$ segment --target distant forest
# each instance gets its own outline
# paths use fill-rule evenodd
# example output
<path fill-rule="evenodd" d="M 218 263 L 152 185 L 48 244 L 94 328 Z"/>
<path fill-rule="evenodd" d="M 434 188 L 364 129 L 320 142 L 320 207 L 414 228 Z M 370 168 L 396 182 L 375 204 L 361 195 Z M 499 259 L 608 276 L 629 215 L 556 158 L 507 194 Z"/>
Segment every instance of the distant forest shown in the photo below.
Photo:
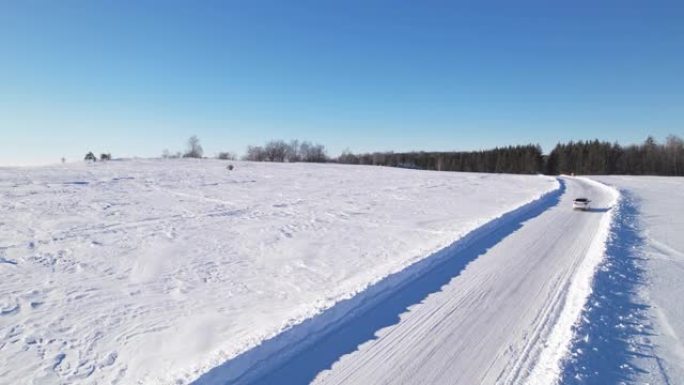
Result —
<path fill-rule="evenodd" d="M 428 170 L 478 172 L 501 173 L 521 173 L 532 174 L 541 172 L 544 163 L 541 148 L 537 145 L 526 145 L 522 146 L 511 146 L 489 150 L 465 152 L 412 152 L 406 153 L 380 152 L 356 155 L 346 151 L 336 159 L 340 163 L 370 165 L 378 165 Z"/>
<path fill-rule="evenodd" d="M 680 137 L 670 135 L 664 144 L 660 144 L 652 137 L 648 137 L 643 144 L 637 145 L 622 146 L 616 143 L 602 142 L 598 140 L 558 143 L 548 156 L 543 156 L 540 145 L 525 145 L 502 147 L 489 150 L 462 152 L 411 152 L 405 153 L 383 152 L 356 154 L 346 151 L 336 159 L 339 163 L 389 166 L 429 170 L 529 174 L 544 173 L 553 175 L 562 173 L 589 174 L 620 174 L 684 176 L 684 143 Z"/>
<path fill-rule="evenodd" d="M 611 175 L 609 174 L 684 176 L 684 142 L 679 136 L 669 135 L 663 143 L 659 143 L 650 135 L 642 144 L 623 146 L 619 144 L 596 140 L 558 143 L 548 155 L 543 155 L 541 147 L 533 144 L 510 146 L 478 151 L 426 152 L 380 152 L 356 154 L 346 151 L 336 158 L 328 157 L 325 146 L 321 144 L 296 140 L 288 142 L 281 140 L 272 140 L 261 146 L 248 146 L 244 160 L 253 161 L 282 162 L 333 162 L 347 164 L 374 165 L 428 170 L 497 173 L 534 174 L 542 173 L 551 175 L 564 174 L 576 174 Z M 163 158 L 194 157 L 201 158 L 204 153 L 197 137 L 193 136 L 188 141 L 188 149 L 184 155 L 180 152 L 173 154 L 164 149 Z M 232 160 L 237 157 L 228 151 L 217 154 L 218 159 Z M 89 153 L 85 159 L 96 159 L 93 154 Z"/>
<path fill-rule="evenodd" d="M 657 143 L 653 137 L 648 137 L 643 144 L 624 147 L 616 143 L 601 142 L 597 140 L 584 142 L 583 141 L 558 144 L 551 152 L 546 160 L 546 173 L 550 174 L 569 173 L 573 172 L 579 174 L 618 174 L 651 175 L 684 176 L 684 143 L 680 137 L 670 135 L 664 144 Z"/>

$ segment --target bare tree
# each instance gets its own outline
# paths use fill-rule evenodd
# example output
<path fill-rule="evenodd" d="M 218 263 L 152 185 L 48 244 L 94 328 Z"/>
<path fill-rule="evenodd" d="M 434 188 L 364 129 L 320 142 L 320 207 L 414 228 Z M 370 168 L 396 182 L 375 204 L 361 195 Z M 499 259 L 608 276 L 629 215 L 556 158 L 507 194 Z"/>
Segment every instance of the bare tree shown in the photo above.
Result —
<path fill-rule="evenodd" d="M 300 147 L 301 159 L 305 162 L 327 162 L 327 156 L 326 151 L 324 146 L 320 144 L 312 144 L 311 142 L 303 141 Z"/>
<path fill-rule="evenodd" d="M 284 141 L 280 140 L 275 140 L 267 143 L 264 149 L 266 154 L 266 160 L 273 162 L 284 162 L 286 158 L 288 151 L 288 145 Z"/>
<path fill-rule="evenodd" d="M 203 149 L 199 141 L 199 139 L 195 134 L 188 139 L 187 144 L 187 150 L 183 157 L 190 158 L 201 158 L 203 155 Z"/>
<path fill-rule="evenodd" d="M 349 149 L 345 149 L 340 156 L 339 156 L 337 160 L 339 163 L 350 164 L 359 164 L 359 157 L 351 152 Z"/>
<path fill-rule="evenodd" d="M 301 161 L 302 157 L 302 155 L 300 149 L 300 142 L 297 140 L 291 140 L 287 147 L 286 152 L 285 160 L 288 162 L 297 162 Z"/>
<path fill-rule="evenodd" d="M 267 159 L 266 153 L 264 148 L 260 146 L 248 146 L 246 154 L 244 157 L 245 160 L 252 161 L 266 161 Z"/>

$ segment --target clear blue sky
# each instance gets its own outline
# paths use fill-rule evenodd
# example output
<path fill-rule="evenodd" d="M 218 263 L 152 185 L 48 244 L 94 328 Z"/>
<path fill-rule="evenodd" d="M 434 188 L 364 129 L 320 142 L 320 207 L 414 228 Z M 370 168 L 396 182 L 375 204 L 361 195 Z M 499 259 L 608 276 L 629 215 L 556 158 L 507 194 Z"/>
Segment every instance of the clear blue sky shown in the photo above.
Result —
<path fill-rule="evenodd" d="M 596 138 L 625 143 L 641 142 L 649 133 L 661 140 L 668 134 L 684 134 L 684 1 L 619 0 L 593 1 L 297 1 L 9 1 L 0 2 L 0 164 L 50 162 L 61 158 L 80 159 L 86 151 L 111 152 L 115 156 L 157 156 L 163 149 L 182 150 L 187 136 L 198 134 L 208 156 L 225 149 L 242 154 L 246 146 L 274 138 L 311 140 L 325 144 L 333 156 L 347 147 L 353 151 L 396 150 L 470 150 L 510 144 L 540 143 L 547 152 L 557 141 Z"/>

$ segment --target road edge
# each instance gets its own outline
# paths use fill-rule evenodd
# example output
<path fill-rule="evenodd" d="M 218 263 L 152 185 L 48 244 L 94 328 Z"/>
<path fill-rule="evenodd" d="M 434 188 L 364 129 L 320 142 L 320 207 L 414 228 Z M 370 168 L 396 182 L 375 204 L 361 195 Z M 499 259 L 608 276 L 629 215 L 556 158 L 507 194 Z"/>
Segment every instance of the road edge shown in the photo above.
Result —
<path fill-rule="evenodd" d="M 600 221 L 598 232 L 594 237 L 587 253 L 577 270 L 568 289 L 568 292 L 558 318 L 545 342 L 544 347 L 526 379 L 525 384 L 530 385 L 541 385 L 558 384 L 561 376 L 562 362 L 569 354 L 572 341 L 575 335 L 575 327 L 579 323 L 582 313 L 593 290 L 593 284 L 597 269 L 604 259 L 611 228 L 621 196 L 620 192 L 613 187 L 585 177 L 572 177 L 576 179 L 598 187 L 609 193 L 613 198 L 609 210 Z"/>

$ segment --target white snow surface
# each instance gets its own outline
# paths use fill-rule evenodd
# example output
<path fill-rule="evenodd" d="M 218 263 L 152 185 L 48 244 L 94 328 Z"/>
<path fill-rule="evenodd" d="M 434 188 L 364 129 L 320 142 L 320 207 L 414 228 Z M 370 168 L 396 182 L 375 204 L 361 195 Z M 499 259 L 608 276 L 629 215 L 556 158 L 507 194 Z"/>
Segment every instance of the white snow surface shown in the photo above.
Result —
<path fill-rule="evenodd" d="M 555 201 L 549 202 L 541 210 L 503 222 L 463 251 L 452 256 L 452 260 L 466 259 L 470 262 L 464 267 L 450 268 L 448 262 L 442 269 L 453 270 L 440 288 L 424 291 L 427 297 L 399 312 L 397 320 L 378 330 L 355 349 L 332 364 L 330 368 L 315 375 L 314 384 L 555 384 L 560 376 L 560 361 L 567 355 L 575 326 L 591 292 L 591 283 L 596 269 L 602 258 L 617 192 L 593 181 L 577 178 L 563 178 L 567 190 Z M 572 210 L 572 200 L 578 197 L 590 197 L 593 209 L 585 212 Z M 430 274 L 440 283 L 440 268 Z M 392 301 L 409 294 L 398 292 Z M 286 378 L 287 369 L 281 369 L 280 378 Z M 316 350 L 324 351 L 330 347 L 321 345 Z M 267 379 L 257 384 L 274 383 Z"/>
<path fill-rule="evenodd" d="M 642 247 L 645 258 L 644 267 L 646 279 L 641 291 L 653 324 L 654 334 L 650 338 L 654 351 L 635 356 L 635 365 L 643 369 L 638 378 L 639 383 L 659 384 L 664 383 L 677 384 L 684 379 L 684 177 L 628 176 L 598 176 L 593 178 L 631 193 L 635 196 L 638 206 L 638 220 L 644 243 Z"/>
<path fill-rule="evenodd" d="M 232 162 L 237 168 L 228 172 L 226 162 L 211 160 L 135 160 L 25 168 L 0 168 L 0 382 L 10 384 L 172 384 L 190 383 L 198 376 L 323 310 L 458 240 L 468 232 L 558 187 L 558 182 L 549 177 L 435 172 L 361 166 Z"/>

